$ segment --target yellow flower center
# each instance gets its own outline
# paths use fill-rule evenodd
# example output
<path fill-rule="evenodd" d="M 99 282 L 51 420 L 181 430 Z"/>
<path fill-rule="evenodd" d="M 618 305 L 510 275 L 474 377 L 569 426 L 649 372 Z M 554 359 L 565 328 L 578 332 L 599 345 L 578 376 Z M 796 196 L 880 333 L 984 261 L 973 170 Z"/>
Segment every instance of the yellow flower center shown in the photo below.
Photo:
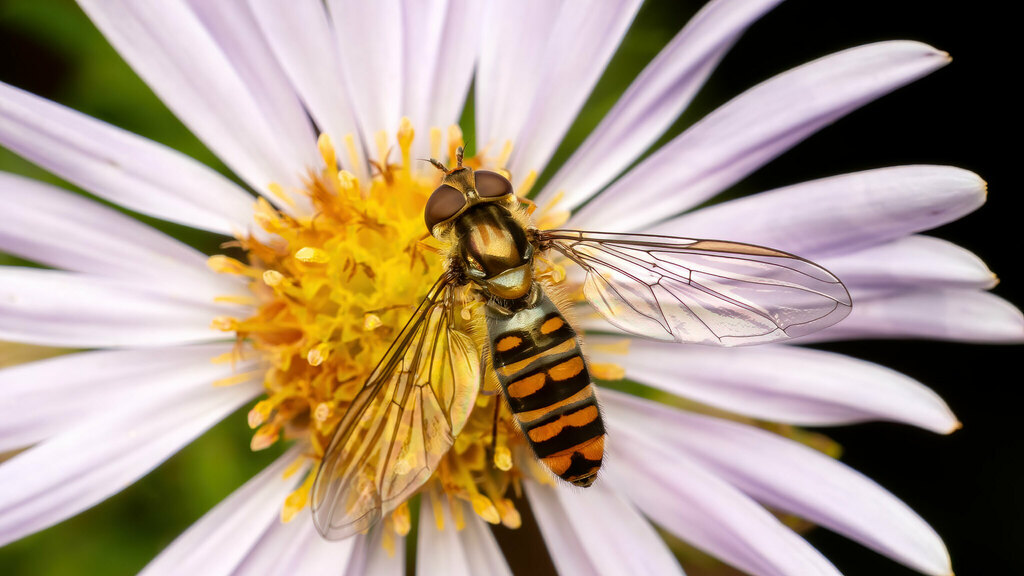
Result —
<path fill-rule="evenodd" d="M 338 168 L 334 146 L 325 135 L 318 142 L 326 168 L 308 176 L 304 190 L 288 191 L 273 186 L 274 193 L 286 200 L 289 192 L 307 195 L 314 209 L 310 217 L 287 216 L 262 199 L 257 202 L 255 220 L 265 233 L 237 239 L 247 254 L 246 262 L 216 255 L 209 260 L 216 271 L 248 277 L 256 305 L 251 317 L 215 319 L 214 328 L 235 333 L 240 343 L 255 349 L 266 363 L 264 379 L 267 397 L 249 411 L 249 425 L 256 430 L 251 443 L 252 450 L 266 449 L 282 437 L 309 441 L 311 457 L 318 463 L 346 410 L 409 317 L 443 270 L 439 246 L 426 230 L 422 209 L 441 178 L 437 172 L 413 170 L 409 163 L 413 129 L 405 119 L 397 135 L 402 164 L 373 165 L 372 175 L 366 182 Z M 533 459 L 512 457 L 526 446 L 495 389 L 483 389 L 466 425 L 424 489 L 431 492 L 439 528 L 442 524 L 441 497 L 468 502 L 479 516 L 491 523 L 519 527 L 520 515 L 506 495 L 522 476 L 521 464 L 543 481 L 551 482 Z M 287 522 L 308 504 L 313 474 L 286 500 L 282 516 Z M 389 534 L 406 534 L 410 528 L 410 511 L 405 503 L 384 519 Z M 469 167 L 500 167 L 511 149 L 508 145 L 496 159 L 469 158 L 464 161 Z M 462 143 L 460 131 L 454 126 L 449 133 L 449 158 Z M 548 211 L 537 215 L 545 224 L 564 220 L 566 214 Z M 434 157 L 439 155 L 440 131 L 434 130 L 431 138 Z M 451 506 L 457 529 L 462 526 L 461 506 Z"/>

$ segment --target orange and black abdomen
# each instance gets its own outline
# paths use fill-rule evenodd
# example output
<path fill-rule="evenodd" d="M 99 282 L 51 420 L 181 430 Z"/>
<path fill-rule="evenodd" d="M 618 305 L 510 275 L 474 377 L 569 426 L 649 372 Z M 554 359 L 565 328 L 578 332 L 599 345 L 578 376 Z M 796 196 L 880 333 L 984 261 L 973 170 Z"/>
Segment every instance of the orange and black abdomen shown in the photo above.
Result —
<path fill-rule="evenodd" d="M 539 286 L 540 293 L 536 305 L 508 315 L 491 309 L 487 310 L 487 323 L 493 366 L 510 407 L 537 457 L 554 473 L 570 483 L 585 487 L 593 484 L 602 461 L 605 431 L 597 402 L 576 333 Z"/>

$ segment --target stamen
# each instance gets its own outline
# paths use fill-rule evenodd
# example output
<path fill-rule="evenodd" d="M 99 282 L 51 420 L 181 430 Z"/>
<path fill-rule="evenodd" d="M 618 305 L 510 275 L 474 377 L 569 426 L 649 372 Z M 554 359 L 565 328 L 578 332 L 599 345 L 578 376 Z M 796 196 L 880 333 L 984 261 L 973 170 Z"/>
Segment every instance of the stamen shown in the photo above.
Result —
<path fill-rule="evenodd" d="M 438 127 L 431 127 L 429 132 L 430 152 L 430 158 L 439 158 L 441 154 L 442 136 L 442 130 Z"/>
<path fill-rule="evenodd" d="M 411 168 L 411 148 L 415 133 L 411 122 L 406 116 L 401 119 L 398 135 L 398 139 L 402 160 L 402 168 L 404 172 L 408 173 Z"/>
<path fill-rule="evenodd" d="M 353 134 L 346 134 L 344 137 L 344 142 L 349 158 L 349 165 L 351 166 L 351 170 L 356 173 L 363 173 L 363 168 L 360 163 L 359 158 L 359 153 L 355 138 Z"/>
<path fill-rule="evenodd" d="M 498 167 L 503 168 L 507 166 L 512 152 L 513 152 L 513 142 L 510 140 L 506 140 L 503 145 L 501 152 L 495 160 L 495 165 Z"/>
<path fill-rule="evenodd" d="M 307 246 L 302 248 L 296 252 L 295 257 L 298 260 L 306 263 L 323 264 L 329 262 L 330 256 L 324 250 L 317 248 Z"/>
<path fill-rule="evenodd" d="M 611 363 L 590 363 L 590 373 L 594 378 L 602 380 L 620 380 L 625 378 L 625 369 L 621 366 Z"/>

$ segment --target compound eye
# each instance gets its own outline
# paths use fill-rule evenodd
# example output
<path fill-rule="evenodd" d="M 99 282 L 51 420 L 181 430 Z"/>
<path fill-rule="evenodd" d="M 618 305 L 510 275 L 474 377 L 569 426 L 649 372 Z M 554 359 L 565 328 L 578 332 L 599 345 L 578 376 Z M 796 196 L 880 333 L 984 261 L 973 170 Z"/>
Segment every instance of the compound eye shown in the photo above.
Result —
<path fill-rule="evenodd" d="M 424 212 L 425 222 L 428 230 L 432 231 L 435 225 L 452 217 L 462 209 L 466 203 L 466 199 L 462 192 L 452 186 L 444 184 L 437 188 L 431 195 L 426 205 Z"/>
<path fill-rule="evenodd" d="M 502 175 L 492 171 L 476 170 L 474 174 L 476 188 L 478 195 L 482 198 L 496 198 L 512 194 L 513 190 L 512 184 Z"/>

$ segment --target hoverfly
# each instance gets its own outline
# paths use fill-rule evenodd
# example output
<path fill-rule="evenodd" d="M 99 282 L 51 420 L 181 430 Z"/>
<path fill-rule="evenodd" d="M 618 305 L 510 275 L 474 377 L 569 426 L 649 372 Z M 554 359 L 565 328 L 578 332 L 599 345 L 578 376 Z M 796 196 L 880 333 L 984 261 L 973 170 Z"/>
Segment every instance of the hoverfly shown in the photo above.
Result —
<path fill-rule="evenodd" d="M 467 420 L 483 380 L 487 355 L 507 404 L 536 457 L 554 474 L 576 486 L 587 487 L 595 481 L 602 462 L 605 431 L 577 333 L 553 301 L 543 281 L 535 277 L 535 257 L 553 252 L 578 265 L 585 274 L 583 295 L 612 325 L 627 333 L 662 340 L 723 345 L 758 343 L 803 335 L 836 323 L 848 314 L 853 304 L 845 287 L 834 275 L 805 259 L 769 248 L 717 240 L 535 228 L 507 178 L 496 172 L 463 167 L 461 148 L 452 171 L 436 160 L 430 160 L 445 176 L 426 204 L 424 217 L 429 232 L 448 248 L 443 275 L 437 280 L 350 405 L 327 448 L 314 482 L 311 507 L 317 528 L 325 538 L 340 539 L 365 530 L 412 495 L 429 479 Z M 481 352 L 460 321 L 462 314 L 455 290 L 462 287 L 484 303 L 488 350 Z"/>

